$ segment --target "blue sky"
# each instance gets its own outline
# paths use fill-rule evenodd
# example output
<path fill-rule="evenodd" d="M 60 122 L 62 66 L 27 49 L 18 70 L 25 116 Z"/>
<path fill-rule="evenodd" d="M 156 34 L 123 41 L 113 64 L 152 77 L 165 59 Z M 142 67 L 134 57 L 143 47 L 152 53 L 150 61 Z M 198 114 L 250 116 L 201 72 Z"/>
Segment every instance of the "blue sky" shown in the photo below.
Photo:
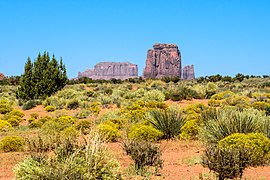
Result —
<path fill-rule="evenodd" d="M 154 43 L 174 43 L 179 46 L 182 56 L 182 65 L 194 64 L 196 76 L 203 76 L 215 74 L 234 75 L 238 73 L 259 75 L 270 74 L 270 0 L 135 0 L 131 1 L 123 0 L 0 0 L 0 71 L 7 75 L 19 75 L 23 73 L 24 65 L 28 56 L 33 60 L 39 52 L 47 51 L 58 58 L 62 56 L 70 78 L 76 77 L 78 72 L 92 67 L 97 63 L 103 61 L 128 61 L 138 64 L 140 75 L 145 64 L 147 50 L 152 47 Z"/>

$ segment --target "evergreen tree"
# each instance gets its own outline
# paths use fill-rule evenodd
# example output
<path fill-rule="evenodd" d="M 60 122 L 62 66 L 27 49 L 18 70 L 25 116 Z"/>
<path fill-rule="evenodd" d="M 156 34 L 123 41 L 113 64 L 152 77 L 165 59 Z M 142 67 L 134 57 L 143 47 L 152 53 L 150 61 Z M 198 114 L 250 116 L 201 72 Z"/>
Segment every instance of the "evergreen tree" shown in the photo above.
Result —
<path fill-rule="evenodd" d="M 18 97 L 25 100 L 34 99 L 44 99 L 57 91 L 61 89 L 68 83 L 68 79 L 66 74 L 66 70 L 65 66 L 62 61 L 62 57 L 60 60 L 60 65 L 57 61 L 54 55 L 51 60 L 48 52 L 44 52 L 43 56 L 39 53 L 37 58 L 32 65 L 30 58 L 28 60 L 25 66 L 25 71 L 20 82 L 20 86 L 19 90 Z"/>
<path fill-rule="evenodd" d="M 28 100 L 32 99 L 34 98 L 35 90 L 33 84 L 33 66 L 31 62 L 31 59 L 28 57 L 26 64 L 25 63 L 24 73 L 21 77 L 20 82 L 20 87 L 18 91 L 18 96 L 23 99 Z"/>

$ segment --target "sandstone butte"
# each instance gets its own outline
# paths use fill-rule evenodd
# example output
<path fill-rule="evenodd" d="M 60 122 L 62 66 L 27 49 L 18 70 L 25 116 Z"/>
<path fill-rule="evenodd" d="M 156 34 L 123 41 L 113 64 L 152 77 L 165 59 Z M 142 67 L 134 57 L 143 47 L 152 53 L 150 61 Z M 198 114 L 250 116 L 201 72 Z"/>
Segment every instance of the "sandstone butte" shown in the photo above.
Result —
<path fill-rule="evenodd" d="M 183 68 L 182 71 L 182 79 L 189 80 L 195 79 L 194 65 L 192 64 L 193 65 L 188 65 Z"/>
<path fill-rule="evenodd" d="M 130 78 L 137 78 L 138 76 L 138 68 L 136 64 L 133 64 L 129 62 L 100 62 L 94 66 L 94 69 L 87 69 L 86 71 L 78 73 L 78 78 L 82 77 L 86 77 L 94 79 L 100 79 L 109 80 L 113 78 L 122 80 Z"/>

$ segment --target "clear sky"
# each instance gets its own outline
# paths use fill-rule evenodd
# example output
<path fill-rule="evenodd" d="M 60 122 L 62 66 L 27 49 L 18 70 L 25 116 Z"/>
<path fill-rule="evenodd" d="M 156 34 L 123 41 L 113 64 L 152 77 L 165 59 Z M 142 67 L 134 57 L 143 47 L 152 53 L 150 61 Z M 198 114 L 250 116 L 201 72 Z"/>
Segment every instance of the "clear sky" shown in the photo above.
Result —
<path fill-rule="evenodd" d="M 196 76 L 203 76 L 216 74 L 227 75 L 234 75 L 238 73 L 259 75 L 270 74 L 270 0 L 132 0 L 10 0 L 0 0 L 0 71 L 9 76 L 22 74 L 28 56 L 33 60 L 39 52 L 48 51 L 51 55 L 55 54 L 58 60 L 61 55 L 67 69 L 69 78 L 76 77 L 78 72 L 92 67 L 97 63 L 103 61 L 128 61 L 138 64 L 140 76 L 145 65 L 147 49 L 152 48 L 154 43 L 174 43 L 179 46 L 182 56 L 182 65 L 194 64 Z"/>

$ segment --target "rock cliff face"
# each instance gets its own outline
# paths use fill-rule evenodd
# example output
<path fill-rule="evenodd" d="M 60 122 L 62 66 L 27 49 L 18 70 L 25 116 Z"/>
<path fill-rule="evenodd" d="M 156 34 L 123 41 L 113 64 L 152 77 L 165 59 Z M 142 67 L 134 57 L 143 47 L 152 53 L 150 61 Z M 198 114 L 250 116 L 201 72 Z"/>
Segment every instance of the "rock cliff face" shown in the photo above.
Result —
<path fill-rule="evenodd" d="M 143 77 L 146 78 L 160 78 L 165 76 L 170 77 L 174 77 L 176 76 L 181 77 L 181 55 L 177 45 L 173 44 L 154 44 L 153 49 L 149 49 L 147 54 L 146 65 L 146 66 L 143 72 Z"/>
<path fill-rule="evenodd" d="M 0 80 L 3 80 L 5 77 L 3 73 L 0 73 Z"/>
<path fill-rule="evenodd" d="M 138 77 L 138 68 L 136 64 L 134 64 L 127 62 L 102 62 L 95 65 L 94 69 L 88 69 L 85 71 L 81 73 L 80 71 L 78 74 L 78 78 L 83 77 L 88 77 L 94 79 L 100 79 L 109 80 L 113 78 L 122 80 L 130 78 L 134 78 Z"/>
<path fill-rule="evenodd" d="M 192 65 L 185 66 L 182 70 L 182 79 L 189 80 L 195 79 L 194 67 L 193 63 Z"/>

